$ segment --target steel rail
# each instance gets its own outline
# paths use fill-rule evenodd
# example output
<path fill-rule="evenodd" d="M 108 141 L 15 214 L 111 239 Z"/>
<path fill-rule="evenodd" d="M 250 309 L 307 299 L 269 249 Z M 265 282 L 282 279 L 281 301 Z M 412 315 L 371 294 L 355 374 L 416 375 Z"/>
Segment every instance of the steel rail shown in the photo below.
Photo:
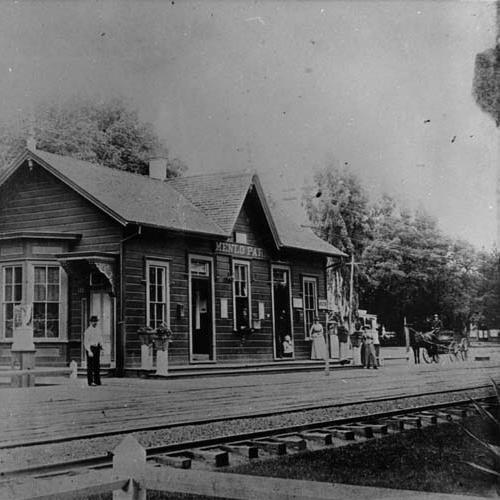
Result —
<path fill-rule="evenodd" d="M 79 434 L 35 440 L 0 443 L 0 450 L 43 445 L 48 445 L 81 440 L 110 437 L 117 435 L 122 435 L 140 432 L 144 432 L 162 430 L 188 426 L 198 426 L 234 420 L 242 420 L 250 418 L 264 418 L 279 415 L 334 408 L 339 408 L 361 404 L 377 403 L 443 394 L 456 393 L 481 389 L 491 388 L 491 384 L 484 384 L 475 386 L 411 394 L 407 394 L 389 397 L 369 398 L 359 401 L 330 404 L 308 405 L 303 405 L 292 408 L 288 408 L 269 410 L 258 412 L 249 412 L 232 416 L 214 417 L 204 419 L 200 419 L 181 421 L 163 424 L 158 424 L 141 427 L 131 427 L 108 431 L 101 431 L 84 434 Z"/>
<path fill-rule="evenodd" d="M 237 434 L 232 434 L 197 440 L 181 442 L 157 446 L 153 446 L 146 449 L 146 455 L 149 460 L 164 454 L 186 452 L 193 449 L 220 446 L 232 443 L 249 441 L 286 434 L 298 433 L 326 427 L 342 426 L 362 422 L 368 422 L 427 411 L 439 410 L 472 404 L 470 399 L 448 402 L 443 402 L 407 408 L 341 418 L 317 421 L 308 423 L 265 429 Z M 28 476 L 39 477 L 48 477 L 67 473 L 77 470 L 92 468 L 99 469 L 111 467 L 113 453 L 109 452 L 105 454 L 97 455 L 74 460 L 4 471 L 0 471 L 0 482 L 5 482 L 15 478 Z M 495 396 L 488 396 L 475 400 L 478 402 L 489 403 L 496 400 Z"/>

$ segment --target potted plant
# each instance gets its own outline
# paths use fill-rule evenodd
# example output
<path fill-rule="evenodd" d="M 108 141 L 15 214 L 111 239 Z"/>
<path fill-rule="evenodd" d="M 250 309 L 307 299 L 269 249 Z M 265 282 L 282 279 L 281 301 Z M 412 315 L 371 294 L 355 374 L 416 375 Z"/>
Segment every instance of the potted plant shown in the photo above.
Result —
<path fill-rule="evenodd" d="M 168 346 L 172 341 L 173 333 L 166 323 L 163 323 L 155 329 L 153 339 L 155 345 L 157 349 L 156 375 L 168 375 Z"/>

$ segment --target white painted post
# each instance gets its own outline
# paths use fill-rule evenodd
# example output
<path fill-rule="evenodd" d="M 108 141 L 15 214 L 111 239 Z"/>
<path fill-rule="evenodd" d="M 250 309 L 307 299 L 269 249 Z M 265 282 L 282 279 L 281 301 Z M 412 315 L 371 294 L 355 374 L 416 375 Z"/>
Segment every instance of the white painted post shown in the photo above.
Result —
<path fill-rule="evenodd" d="M 126 489 L 122 490 L 113 491 L 113 500 L 146 500 L 146 489 L 141 487 L 134 479 L 143 472 L 146 462 L 146 451 L 137 441 L 134 437 L 128 435 L 123 440 L 114 450 L 113 463 L 113 473 L 118 476 L 128 476 L 130 479 Z"/>
<path fill-rule="evenodd" d="M 157 350 L 156 373 L 156 375 L 160 375 L 164 376 L 168 375 L 168 343 L 163 349 L 161 348 Z"/>
<path fill-rule="evenodd" d="M 70 379 L 73 381 L 76 381 L 77 379 L 77 370 L 78 366 L 76 361 L 74 360 L 72 360 L 69 366 L 71 371 L 70 375 Z"/>

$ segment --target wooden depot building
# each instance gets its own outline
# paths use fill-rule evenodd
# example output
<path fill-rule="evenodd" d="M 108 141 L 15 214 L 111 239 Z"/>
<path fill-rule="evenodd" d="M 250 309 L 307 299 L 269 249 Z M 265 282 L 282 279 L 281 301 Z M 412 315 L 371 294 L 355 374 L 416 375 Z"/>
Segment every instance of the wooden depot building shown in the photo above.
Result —
<path fill-rule="evenodd" d="M 213 363 L 273 362 L 283 360 L 283 338 L 289 334 L 294 351 L 286 359 L 304 360 L 310 358 L 311 344 L 306 339 L 313 317 L 318 313 L 324 326 L 326 310 L 326 263 L 328 257 L 340 259 L 344 254 L 268 205 L 257 175 L 246 173 L 221 173 L 166 179 L 166 162 L 161 159 L 151 160 L 149 177 L 100 166 L 34 149 L 26 149 L 11 165 L 0 170 L 0 363 L 9 365 L 16 304 L 30 304 L 37 365 L 65 365 L 72 360 L 85 364 L 82 336 L 91 315 L 98 315 L 105 340 L 102 363 L 116 369 L 118 376 L 138 368 L 141 362 L 141 343 L 138 330 L 146 326 L 155 328 L 164 323 L 174 332 L 167 356 L 170 365 Z"/>

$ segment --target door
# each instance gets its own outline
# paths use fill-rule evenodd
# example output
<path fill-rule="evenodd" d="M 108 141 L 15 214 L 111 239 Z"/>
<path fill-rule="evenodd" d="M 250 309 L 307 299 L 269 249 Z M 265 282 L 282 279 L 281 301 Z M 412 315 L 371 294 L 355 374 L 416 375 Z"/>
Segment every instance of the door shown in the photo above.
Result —
<path fill-rule="evenodd" d="M 213 296 L 212 261 L 208 258 L 196 257 L 190 257 L 190 307 L 191 361 L 212 361 L 214 358 L 214 329 Z"/>
<path fill-rule="evenodd" d="M 289 268 L 273 266 L 272 271 L 273 298 L 274 342 L 275 357 L 283 358 L 283 343 L 285 336 L 289 335 L 293 345 L 293 331 L 291 315 L 291 307 L 290 272 Z"/>
<path fill-rule="evenodd" d="M 101 364 L 115 367 L 115 334 L 114 330 L 115 306 L 115 299 L 104 291 L 92 291 L 90 295 L 90 306 L 89 317 L 95 315 L 99 318 L 98 327 L 101 328 L 104 342 L 103 349 L 101 353 Z"/>

